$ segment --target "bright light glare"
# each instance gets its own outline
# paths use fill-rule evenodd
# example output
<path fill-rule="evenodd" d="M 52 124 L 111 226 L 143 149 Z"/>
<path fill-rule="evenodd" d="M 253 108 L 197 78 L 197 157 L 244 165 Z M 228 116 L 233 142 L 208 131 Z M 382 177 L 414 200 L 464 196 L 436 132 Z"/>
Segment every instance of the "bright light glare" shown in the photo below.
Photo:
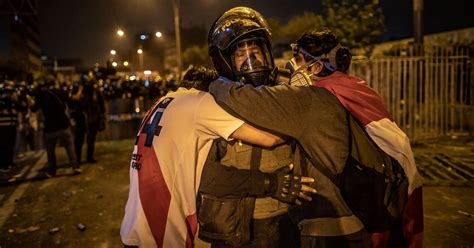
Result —
<path fill-rule="evenodd" d="M 161 32 L 157 32 L 155 33 L 156 37 L 160 38 L 161 36 L 162 38 L 162 33 Z"/>
<path fill-rule="evenodd" d="M 124 31 L 120 29 L 117 31 L 117 35 L 122 36 L 124 35 Z"/>
<path fill-rule="evenodd" d="M 129 65 L 128 61 L 124 61 L 123 64 L 124 66 L 128 66 Z"/>
<path fill-rule="evenodd" d="M 115 67 L 117 67 L 118 63 L 114 61 L 113 63 L 112 61 L 112 66 Z"/>
<path fill-rule="evenodd" d="M 138 54 L 142 54 L 143 52 L 143 50 L 142 49 L 138 49 L 137 52 Z"/>
<path fill-rule="evenodd" d="M 151 71 L 149 70 L 145 70 L 144 73 L 146 75 L 150 75 L 151 73 Z"/>
<path fill-rule="evenodd" d="M 116 51 L 115 50 L 111 50 L 110 53 L 110 54 L 115 55 L 116 53 Z"/>

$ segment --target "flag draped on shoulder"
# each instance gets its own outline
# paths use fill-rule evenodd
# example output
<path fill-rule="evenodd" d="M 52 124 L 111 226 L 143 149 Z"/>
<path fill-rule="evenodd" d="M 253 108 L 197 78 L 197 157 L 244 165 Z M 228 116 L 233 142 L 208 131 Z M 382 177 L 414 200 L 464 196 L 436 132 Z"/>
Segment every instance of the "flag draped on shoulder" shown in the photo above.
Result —
<path fill-rule="evenodd" d="M 403 168 L 409 182 L 408 192 L 409 198 L 403 216 L 403 234 L 407 247 L 422 247 L 423 219 L 422 194 L 422 180 L 417 170 L 409 139 L 403 131 L 399 128 L 390 115 L 380 95 L 374 90 L 368 86 L 364 80 L 339 72 L 335 72 L 331 75 L 323 78 L 314 83 L 314 86 L 325 88 L 337 97 L 340 103 L 364 126 L 365 130 L 371 138 L 383 151 L 397 160 Z M 393 239 L 394 233 L 401 233 L 394 230 L 383 233 L 375 233 L 372 237 L 373 247 L 385 247 L 389 246 L 389 239 Z"/>

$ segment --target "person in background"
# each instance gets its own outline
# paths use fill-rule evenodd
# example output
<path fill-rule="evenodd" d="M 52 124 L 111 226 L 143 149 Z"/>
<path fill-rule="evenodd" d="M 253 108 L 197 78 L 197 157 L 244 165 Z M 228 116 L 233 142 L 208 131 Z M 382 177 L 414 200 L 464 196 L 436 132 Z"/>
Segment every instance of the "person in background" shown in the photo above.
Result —
<path fill-rule="evenodd" d="M 96 81 L 92 72 L 89 72 L 88 78 L 85 83 L 83 91 L 83 96 L 82 101 L 84 105 L 84 111 L 86 116 L 87 134 L 87 163 L 95 163 L 97 162 L 94 157 L 95 144 L 97 135 L 99 131 L 104 131 L 106 123 L 105 110 L 105 103 L 103 95 Z"/>
<path fill-rule="evenodd" d="M 83 97 L 84 85 L 80 82 L 76 82 L 73 86 L 69 97 L 70 101 L 69 106 L 71 121 L 73 130 L 74 138 L 74 148 L 78 164 L 82 164 L 82 148 L 87 130 L 86 117 L 84 110 Z"/>
<path fill-rule="evenodd" d="M 69 161 L 72 166 L 73 172 L 75 174 L 81 173 L 82 170 L 77 162 L 73 147 L 71 131 L 70 130 L 70 122 L 66 112 L 67 95 L 62 91 L 58 89 L 54 77 L 48 77 L 46 80 L 40 83 L 38 91 L 34 98 L 29 98 L 30 109 L 35 112 L 41 109 L 44 116 L 44 140 L 47 152 L 48 162 L 48 169 L 47 176 L 51 177 L 56 175 L 57 165 L 55 151 L 56 144 L 58 143 L 65 148 Z"/>
<path fill-rule="evenodd" d="M 18 112 L 23 111 L 26 107 L 18 98 L 18 94 L 15 90 L 14 83 L 11 81 L 4 81 L 0 86 L 0 137 L 2 137 L 2 141 L 0 143 L 0 172 L 4 173 L 9 172 L 13 164 L 14 154 L 14 150 L 16 138 L 17 125 L 18 121 Z"/>

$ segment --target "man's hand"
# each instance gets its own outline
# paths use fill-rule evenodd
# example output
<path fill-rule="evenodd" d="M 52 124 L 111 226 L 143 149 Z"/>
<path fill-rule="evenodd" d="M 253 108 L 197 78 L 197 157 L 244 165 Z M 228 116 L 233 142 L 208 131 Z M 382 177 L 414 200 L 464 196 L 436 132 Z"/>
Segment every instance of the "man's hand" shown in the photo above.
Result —
<path fill-rule="evenodd" d="M 307 201 L 311 201 L 312 199 L 309 194 L 318 192 L 315 189 L 303 184 L 304 183 L 310 183 L 314 182 L 314 179 L 309 177 L 303 177 L 299 175 L 293 174 L 293 164 L 291 164 L 287 167 L 283 167 L 273 172 L 268 174 L 268 183 L 265 184 L 267 189 L 267 195 L 280 201 L 287 203 L 301 205 L 301 201 L 297 198 L 300 198 Z"/>

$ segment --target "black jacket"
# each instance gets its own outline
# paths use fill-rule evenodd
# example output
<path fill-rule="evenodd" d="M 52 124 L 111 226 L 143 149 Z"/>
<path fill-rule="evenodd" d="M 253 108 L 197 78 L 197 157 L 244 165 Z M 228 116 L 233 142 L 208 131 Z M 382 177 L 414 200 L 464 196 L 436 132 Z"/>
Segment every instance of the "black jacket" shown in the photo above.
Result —
<path fill-rule="evenodd" d="M 48 90 L 40 91 L 35 98 L 35 105 L 31 106 L 31 110 L 35 112 L 40 109 L 42 110 L 44 117 L 44 132 L 52 132 L 57 131 L 68 128 L 70 124 L 68 116 L 66 114 L 66 107 L 67 95 L 60 90 L 52 89 L 46 89 Z"/>

